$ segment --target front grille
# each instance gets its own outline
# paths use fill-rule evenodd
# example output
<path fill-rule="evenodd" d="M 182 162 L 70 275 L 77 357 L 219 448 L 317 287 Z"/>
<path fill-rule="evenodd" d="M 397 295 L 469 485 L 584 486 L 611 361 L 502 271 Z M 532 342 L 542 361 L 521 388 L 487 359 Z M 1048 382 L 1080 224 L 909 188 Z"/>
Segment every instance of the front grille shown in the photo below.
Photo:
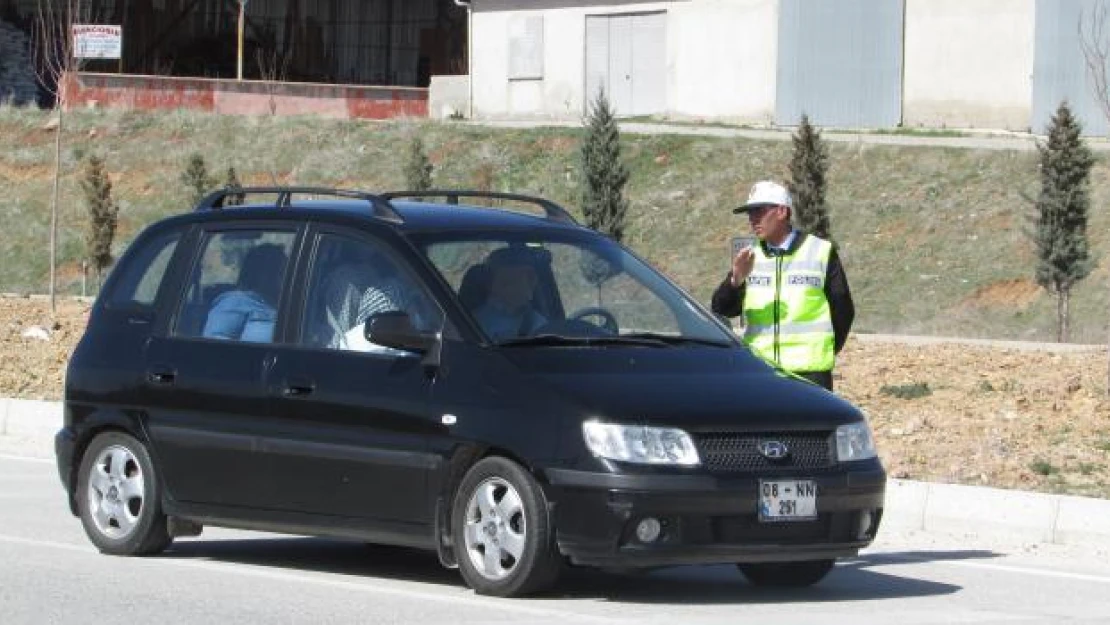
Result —
<path fill-rule="evenodd" d="M 702 463 L 710 472 L 725 473 L 750 473 L 790 469 L 811 470 L 829 469 L 835 464 L 832 449 L 831 432 L 800 432 L 787 434 L 771 433 L 716 433 L 695 435 L 695 441 Z M 781 460 L 771 460 L 760 453 L 759 446 L 766 441 L 779 441 L 789 449 L 789 454 Z"/>

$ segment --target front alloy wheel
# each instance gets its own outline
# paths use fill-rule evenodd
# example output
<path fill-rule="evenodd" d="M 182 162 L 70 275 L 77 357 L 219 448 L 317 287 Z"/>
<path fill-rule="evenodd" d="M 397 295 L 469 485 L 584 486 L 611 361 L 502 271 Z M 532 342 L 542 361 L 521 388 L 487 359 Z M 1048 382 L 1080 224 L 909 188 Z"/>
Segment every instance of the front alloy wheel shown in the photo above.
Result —
<path fill-rule="evenodd" d="M 490 457 L 474 465 L 464 477 L 456 494 L 452 518 L 452 527 L 460 570 L 466 582 L 478 593 L 504 597 L 521 595 L 537 591 L 554 582 L 559 570 L 560 561 L 554 547 L 554 529 L 551 525 L 542 489 L 524 469 L 506 458 Z"/>
<path fill-rule="evenodd" d="M 465 525 L 465 550 L 473 566 L 485 578 L 494 581 L 501 580 L 511 574 L 522 558 L 527 534 L 527 523 L 520 496 L 510 483 L 501 478 L 495 477 L 484 481 L 476 488 L 467 506 Z"/>

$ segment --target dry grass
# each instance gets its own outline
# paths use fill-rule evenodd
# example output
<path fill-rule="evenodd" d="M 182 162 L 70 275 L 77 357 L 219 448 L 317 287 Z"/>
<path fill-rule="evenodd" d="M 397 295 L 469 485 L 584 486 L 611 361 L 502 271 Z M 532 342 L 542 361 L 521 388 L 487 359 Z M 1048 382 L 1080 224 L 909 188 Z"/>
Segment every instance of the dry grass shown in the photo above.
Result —
<path fill-rule="evenodd" d="M 1027 152 L 832 143 L 829 197 L 834 238 L 840 245 L 858 307 L 857 330 L 1040 340 L 1054 337 L 1054 301 L 1032 284 L 1033 248 L 1022 232 L 1031 207 L 1022 195 L 1036 193 L 1035 156 Z M 178 178 L 189 153 L 203 152 L 210 170 L 220 176 L 233 165 L 244 182 L 334 185 L 379 190 L 402 187 L 403 151 L 413 133 L 420 132 L 435 168 L 436 187 L 473 187 L 478 180 L 497 190 L 542 194 L 576 210 L 579 188 L 577 161 L 580 129 L 490 129 L 451 123 L 334 121 L 309 118 L 223 117 L 187 112 L 164 114 L 83 110 L 68 116 L 63 167 L 60 232 L 62 264 L 76 267 L 86 220 L 77 185 L 76 168 L 82 155 L 93 151 L 105 157 L 121 207 L 118 250 L 144 225 L 159 216 L 190 209 Z M 746 231 L 747 225 L 730 211 L 756 179 L 785 176 L 790 144 L 781 142 L 668 135 L 624 135 L 624 154 L 632 175 L 626 191 L 631 203 L 626 242 L 704 302 L 726 269 L 729 237 Z M 48 205 L 53 133 L 44 129 L 47 113 L 0 106 L 0 216 L 6 227 L 0 242 L 0 291 L 45 292 L 47 283 Z M 1079 342 L 1103 342 L 1106 337 L 1110 269 L 1103 263 L 1073 291 L 1072 339 Z M 1110 202 L 1110 167 L 1100 160 L 1094 171 L 1090 232 L 1095 256 L 1106 256 L 1110 216 L 1097 208 Z M 79 282 L 68 280 L 62 290 L 77 293 Z"/>

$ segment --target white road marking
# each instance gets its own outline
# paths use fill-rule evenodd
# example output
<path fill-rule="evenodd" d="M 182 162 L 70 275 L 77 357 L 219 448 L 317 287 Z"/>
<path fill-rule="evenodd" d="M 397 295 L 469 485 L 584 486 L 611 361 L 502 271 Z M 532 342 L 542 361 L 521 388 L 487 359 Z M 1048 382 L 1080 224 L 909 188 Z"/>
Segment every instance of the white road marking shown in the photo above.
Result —
<path fill-rule="evenodd" d="M 188 561 L 168 558 L 164 559 L 135 558 L 134 562 L 146 565 L 165 565 L 294 583 L 305 584 L 427 601 L 453 604 L 482 609 L 515 612 L 533 617 L 554 618 L 573 622 L 594 623 L 609 625 L 629 623 L 633 620 L 582 614 L 570 611 L 524 606 L 518 598 L 514 600 L 490 598 L 473 595 L 448 595 L 380 585 L 397 583 L 376 578 L 372 581 L 360 582 L 268 570 L 241 564 L 229 564 L 206 561 Z M 0 543 L 4 543 L 61 550 L 100 556 L 95 547 L 25 538 L 0 534 Z M 459 588 L 458 593 L 470 592 Z"/>
<path fill-rule="evenodd" d="M 1036 576 L 1066 579 L 1098 583 L 1110 584 L 1110 577 L 1105 576 L 1038 569 L 1016 566 L 999 565 L 977 562 L 955 561 L 937 561 L 937 563 L 954 566 Z"/>
<path fill-rule="evenodd" d="M 44 458 L 40 458 L 20 456 L 4 454 L 0 454 L 0 460 L 7 460 L 33 463 L 48 464 L 55 464 L 55 460 Z"/>
<path fill-rule="evenodd" d="M 986 570 L 1025 575 L 1110 584 L 1110 576 L 1096 575 L 1010 565 L 996 564 L 981 562 L 949 560 L 938 558 L 934 559 L 926 557 L 906 556 L 893 552 L 871 552 L 870 555 L 880 555 L 884 558 L 909 563 L 923 563 Z M 869 554 L 860 555 L 861 559 Z"/>

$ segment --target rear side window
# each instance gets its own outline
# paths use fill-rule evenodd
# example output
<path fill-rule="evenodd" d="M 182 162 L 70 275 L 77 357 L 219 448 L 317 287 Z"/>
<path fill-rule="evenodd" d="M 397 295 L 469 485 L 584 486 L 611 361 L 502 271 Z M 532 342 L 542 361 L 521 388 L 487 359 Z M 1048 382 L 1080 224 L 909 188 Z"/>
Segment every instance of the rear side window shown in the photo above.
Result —
<path fill-rule="evenodd" d="M 180 231 L 174 231 L 153 238 L 142 243 L 142 247 L 129 256 L 127 264 L 119 268 L 122 272 L 114 287 L 109 302 L 114 307 L 130 308 L 139 307 L 152 307 L 179 241 L 182 235 Z"/>
<path fill-rule="evenodd" d="M 273 342 L 282 287 L 295 235 L 293 231 L 260 230 L 237 230 L 212 233 L 205 241 L 200 255 L 188 278 L 185 297 L 174 328 L 175 336 L 194 337 L 264 343 Z"/>

